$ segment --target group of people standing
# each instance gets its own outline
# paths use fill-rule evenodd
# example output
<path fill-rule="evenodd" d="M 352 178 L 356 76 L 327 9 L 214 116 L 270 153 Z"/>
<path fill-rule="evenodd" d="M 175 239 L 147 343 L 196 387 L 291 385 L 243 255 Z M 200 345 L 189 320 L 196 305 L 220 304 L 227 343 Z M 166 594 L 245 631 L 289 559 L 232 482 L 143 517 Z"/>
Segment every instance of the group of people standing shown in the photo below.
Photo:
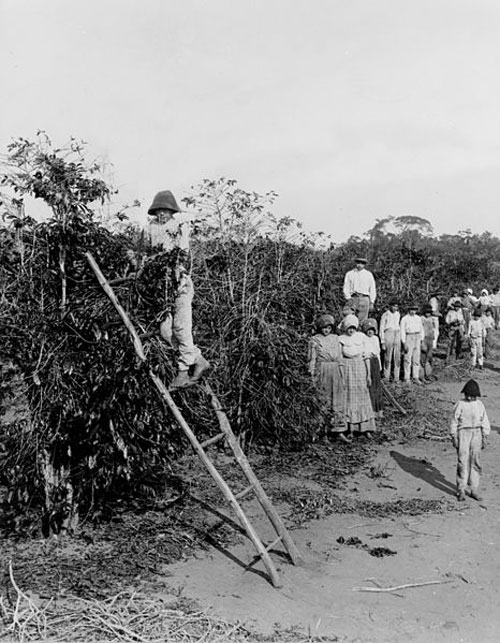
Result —
<path fill-rule="evenodd" d="M 480 296 L 475 298 L 472 288 L 467 288 L 461 295 L 455 294 L 448 300 L 445 321 L 448 334 L 447 359 L 448 363 L 454 357 L 459 360 L 462 354 L 465 341 L 468 340 L 471 355 L 472 367 L 483 368 L 484 358 L 489 355 L 491 331 L 500 328 L 500 288 L 495 288 L 494 293 L 490 296 L 487 289 L 482 289 Z"/>
<path fill-rule="evenodd" d="M 432 378 L 433 357 L 440 334 L 440 293 L 432 293 L 427 302 L 422 308 L 417 303 L 409 303 L 406 314 L 401 315 L 398 299 L 391 299 L 378 324 L 376 320 L 369 316 L 377 297 L 376 284 L 373 275 L 366 267 L 366 257 L 356 257 L 354 268 L 346 273 L 342 291 L 346 301 L 340 322 L 336 324 L 332 314 L 321 315 L 316 321 L 315 332 L 309 343 L 309 371 L 329 411 L 329 431 L 334 433 L 343 441 L 350 441 L 356 432 L 370 437 L 376 427 L 375 420 L 383 414 L 383 380 L 399 382 L 403 368 L 403 381 L 419 383 Z M 448 340 L 447 349 L 447 362 L 454 356 L 459 359 L 466 338 L 469 344 L 472 366 L 482 369 L 490 331 L 500 325 L 500 287 L 490 296 L 484 288 L 479 298 L 475 298 L 471 289 L 464 290 L 462 296 L 454 295 L 447 303 L 447 312 L 443 321 Z"/>

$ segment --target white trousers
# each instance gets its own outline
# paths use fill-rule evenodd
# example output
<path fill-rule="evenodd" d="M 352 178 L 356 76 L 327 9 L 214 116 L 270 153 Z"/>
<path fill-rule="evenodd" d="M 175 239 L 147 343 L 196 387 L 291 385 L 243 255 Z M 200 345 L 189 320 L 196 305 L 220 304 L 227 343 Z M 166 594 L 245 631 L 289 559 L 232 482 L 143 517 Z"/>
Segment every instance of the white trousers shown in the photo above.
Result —
<path fill-rule="evenodd" d="M 420 333 L 408 333 L 406 336 L 406 349 L 404 355 L 404 381 L 410 381 L 410 374 L 414 380 L 419 379 L 420 373 L 421 343 L 421 338 Z"/>
<path fill-rule="evenodd" d="M 483 341 L 482 337 L 470 337 L 470 345 L 472 361 L 472 367 L 476 366 L 476 362 L 479 366 L 483 366 L 484 359 L 483 358 Z"/>
<path fill-rule="evenodd" d="M 471 491 L 476 491 L 479 485 L 482 470 L 480 462 L 480 456 L 482 445 L 482 432 L 480 428 L 467 428 L 459 430 L 457 434 L 458 440 L 458 451 L 457 474 L 456 479 L 458 491 L 465 491 L 468 485 Z"/>
<path fill-rule="evenodd" d="M 180 279 L 180 283 L 175 296 L 170 327 L 169 320 L 170 313 L 164 323 L 162 335 L 167 341 L 171 341 L 172 345 L 179 351 L 178 364 L 179 371 L 184 371 L 188 370 L 190 366 L 197 362 L 201 355 L 200 349 L 194 344 L 192 332 L 192 302 L 194 294 L 194 287 L 191 277 L 187 274 L 183 274 Z"/>

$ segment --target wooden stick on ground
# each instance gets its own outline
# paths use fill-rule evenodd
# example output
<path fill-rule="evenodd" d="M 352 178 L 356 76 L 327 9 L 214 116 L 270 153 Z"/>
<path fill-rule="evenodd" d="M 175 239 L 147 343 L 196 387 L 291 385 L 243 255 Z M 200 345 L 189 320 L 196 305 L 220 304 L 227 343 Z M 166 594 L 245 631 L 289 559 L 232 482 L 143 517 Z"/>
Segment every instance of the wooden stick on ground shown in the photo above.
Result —
<path fill-rule="evenodd" d="M 382 380 L 381 384 L 383 393 L 391 404 L 404 415 L 407 415 L 407 411 L 403 408 L 392 394 L 388 389 L 384 382 Z"/>
<path fill-rule="evenodd" d="M 452 578 L 448 580 L 440 580 L 430 581 L 419 583 L 412 583 L 406 584 L 390 587 L 385 588 L 381 587 L 355 587 L 352 591 L 374 592 L 383 593 L 388 593 L 396 591 L 403 589 L 410 588 L 420 587 L 439 584 L 444 584 L 452 582 Z"/>

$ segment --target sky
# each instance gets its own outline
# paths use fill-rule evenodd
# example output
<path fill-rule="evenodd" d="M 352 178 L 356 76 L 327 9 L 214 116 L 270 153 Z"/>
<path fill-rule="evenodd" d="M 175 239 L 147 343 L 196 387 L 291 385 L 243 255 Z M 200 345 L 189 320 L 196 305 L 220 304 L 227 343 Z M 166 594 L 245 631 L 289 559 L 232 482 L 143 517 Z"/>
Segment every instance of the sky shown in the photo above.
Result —
<path fill-rule="evenodd" d="M 370 230 L 378 219 L 410 215 L 429 219 L 436 234 L 500 232 L 500 2 L 493 0 L 0 0 L 0 154 L 15 137 L 33 138 L 40 128 L 59 146 L 72 136 L 87 141 L 90 155 L 103 161 L 110 179 L 119 191 L 117 204 L 140 200 L 145 211 L 157 190 L 171 189 L 179 200 L 204 178 L 232 177 L 242 189 L 264 193 L 272 190 L 280 194 L 273 208 L 275 215 L 297 218 L 309 231 L 324 232 L 338 242 Z"/>

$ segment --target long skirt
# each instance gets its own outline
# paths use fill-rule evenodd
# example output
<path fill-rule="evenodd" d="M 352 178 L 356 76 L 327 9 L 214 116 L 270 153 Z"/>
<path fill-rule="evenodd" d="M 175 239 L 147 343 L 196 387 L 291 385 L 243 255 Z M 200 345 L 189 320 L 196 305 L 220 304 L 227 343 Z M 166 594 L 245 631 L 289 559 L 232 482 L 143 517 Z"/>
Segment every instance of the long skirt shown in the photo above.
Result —
<path fill-rule="evenodd" d="M 363 357 L 359 356 L 358 357 L 346 358 L 344 362 L 345 406 L 345 415 L 350 429 L 362 432 L 375 431 L 374 413 L 367 383 L 367 376 L 365 363 Z"/>
<path fill-rule="evenodd" d="M 383 407 L 383 398 L 381 377 L 379 360 L 376 356 L 372 356 L 370 360 L 371 386 L 369 388 L 370 397 L 375 417 L 379 417 L 382 415 Z"/>
<path fill-rule="evenodd" d="M 344 413 L 344 385 L 340 370 L 339 363 L 331 361 L 329 362 L 319 362 L 317 385 L 322 394 L 322 400 L 329 418 L 329 430 L 335 432 L 344 432 L 346 429 L 346 425 Z"/>

